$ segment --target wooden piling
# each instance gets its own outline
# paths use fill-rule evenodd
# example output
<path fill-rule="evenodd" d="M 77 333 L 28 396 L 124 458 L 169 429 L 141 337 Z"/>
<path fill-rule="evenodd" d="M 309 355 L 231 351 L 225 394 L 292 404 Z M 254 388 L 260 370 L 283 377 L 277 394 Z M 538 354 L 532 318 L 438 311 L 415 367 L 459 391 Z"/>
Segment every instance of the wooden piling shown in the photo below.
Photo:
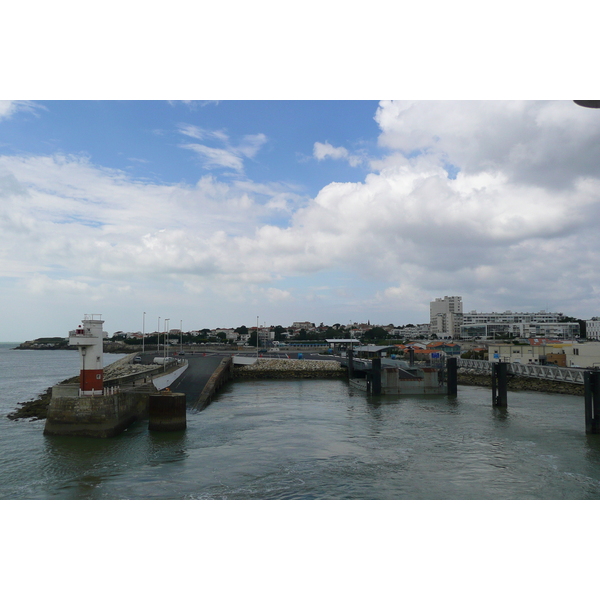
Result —
<path fill-rule="evenodd" d="M 498 362 L 500 363 L 492 363 L 492 404 L 496 407 L 507 407 L 507 377 L 508 363 Z"/>
<path fill-rule="evenodd" d="M 457 358 L 448 358 L 446 363 L 447 371 L 447 394 L 450 396 L 457 396 Z"/>
<path fill-rule="evenodd" d="M 381 358 L 372 358 L 372 393 L 376 395 L 381 394 Z"/>
<path fill-rule="evenodd" d="M 348 372 L 348 379 L 352 379 L 354 375 L 353 366 L 353 350 L 351 345 L 350 345 L 347 350 L 347 354 L 348 366 L 347 370 Z"/>
<path fill-rule="evenodd" d="M 584 374 L 584 391 L 585 413 L 585 421 L 586 433 L 591 434 L 596 434 L 600 433 L 600 372 L 592 371 L 586 371 Z"/>

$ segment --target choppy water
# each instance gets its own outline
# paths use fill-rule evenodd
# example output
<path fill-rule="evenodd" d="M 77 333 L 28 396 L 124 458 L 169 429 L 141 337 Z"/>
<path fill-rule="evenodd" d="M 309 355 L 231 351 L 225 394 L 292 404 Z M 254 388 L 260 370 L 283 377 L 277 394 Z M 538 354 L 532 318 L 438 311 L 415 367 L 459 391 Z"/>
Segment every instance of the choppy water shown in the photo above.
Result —
<path fill-rule="evenodd" d="M 457 399 L 435 398 L 368 399 L 341 380 L 230 382 L 204 412 L 188 414 L 187 431 L 170 433 L 149 432 L 145 422 L 135 424 L 117 438 L 102 440 L 42 436 L 44 422 L 10 421 L 5 417 L 21 401 L 30 399 L 49 386 L 78 372 L 78 354 L 70 351 L 12 351 L 0 345 L 0 499 L 500 499 L 600 499 L 600 436 L 585 435 L 582 397 L 551 395 L 527 392 L 509 394 L 508 410 L 492 409 L 490 389 L 462 386 Z M 105 356 L 106 363 L 119 357 Z"/>

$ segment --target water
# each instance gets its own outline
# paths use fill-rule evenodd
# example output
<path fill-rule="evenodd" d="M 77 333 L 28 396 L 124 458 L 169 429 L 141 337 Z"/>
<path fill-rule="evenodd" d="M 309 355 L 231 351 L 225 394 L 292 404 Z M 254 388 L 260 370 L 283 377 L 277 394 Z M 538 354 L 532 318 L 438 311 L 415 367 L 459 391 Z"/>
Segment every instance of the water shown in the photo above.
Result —
<path fill-rule="evenodd" d="M 351 390 L 343 380 L 320 380 L 233 382 L 226 385 L 212 404 L 203 413 L 188 412 L 188 428 L 185 432 L 162 433 L 148 431 L 146 421 L 135 424 L 118 437 L 105 440 L 42 436 L 44 421 L 11 421 L 6 418 L 18 402 L 28 400 L 51 385 L 78 372 L 78 354 L 72 351 L 12 351 L 9 345 L 0 345 L 0 499 L 596 499 L 600 498 L 600 436 L 585 436 L 582 397 L 510 392 L 508 410 L 492 409 L 490 389 L 460 386 L 458 399 L 436 398 L 367 399 L 364 394 Z M 120 357 L 105 355 L 105 365 Z"/>

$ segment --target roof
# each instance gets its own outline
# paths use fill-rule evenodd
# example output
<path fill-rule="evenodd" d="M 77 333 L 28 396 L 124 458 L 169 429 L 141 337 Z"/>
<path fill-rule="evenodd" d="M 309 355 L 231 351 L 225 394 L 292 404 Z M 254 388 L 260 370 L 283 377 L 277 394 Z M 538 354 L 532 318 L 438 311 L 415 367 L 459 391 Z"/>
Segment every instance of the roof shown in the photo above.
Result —
<path fill-rule="evenodd" d="M 353 338 L 347 339 L 338 338 L 334 339 L 326 339 L 325 341 L 328 343 L 360 343 L 360 340 Z"/>
<path fill-rule="evenodd" d="M 379 346 L 372 345 L 368 346 L 362 346 L 357 348 L 356 351 L 360 352 L 373 353 L 377 353 L 385 350 L 392 349 L 396 349 L 396 346 Z"/>

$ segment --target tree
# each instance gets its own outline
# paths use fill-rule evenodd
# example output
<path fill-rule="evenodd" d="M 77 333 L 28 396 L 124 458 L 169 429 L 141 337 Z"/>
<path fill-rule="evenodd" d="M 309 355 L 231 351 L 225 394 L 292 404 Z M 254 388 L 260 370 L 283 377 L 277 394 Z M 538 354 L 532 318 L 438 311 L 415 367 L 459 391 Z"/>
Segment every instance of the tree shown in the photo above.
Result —
<path fill-rule="evenodd" d="M 375 327 L 365 332 L 364 337 L 366 339 L 376 340 L 379 339 L 387 339 L 387 332 L 383 328 L 379 327 Z"/>
<path fill-rule="evenodd" d="M 234 330 L 236 333 L 244 335 L 248 334 L 248 328 L 244 325 L 239 327 Z"/>

